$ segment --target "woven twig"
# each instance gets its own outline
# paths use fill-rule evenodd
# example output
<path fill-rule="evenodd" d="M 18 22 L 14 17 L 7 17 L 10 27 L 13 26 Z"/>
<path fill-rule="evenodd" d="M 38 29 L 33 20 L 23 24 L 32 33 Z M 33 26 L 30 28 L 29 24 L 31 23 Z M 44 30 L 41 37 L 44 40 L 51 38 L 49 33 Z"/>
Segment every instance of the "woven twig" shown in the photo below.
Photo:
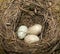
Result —
<path fill-rule="evenodd" d="M 18 1 L 14 0 L 13 4 L 12 2 L 11 4 L 6 10 L 1 20 L 0 27 L 0 35 L 2 39 L 2 45 L 4 49 L 7 53 L 14 54 L 14 53 L 17 54 L 21 54 L 19 53 L 23 54 L 21 53 L 26 54 L 30 54 L 28 53 L 33 54 L 41 54 L 39 53 L 44 54 L 46 53 L 47 54 L 51 53 L 50 54 L 54 52 L 58 44 L 55 44 L 59 41 L 58 38 L 58 32 L 60 31 L 57 31 L 57 26 L 56 28 L 57 25 L 56 20 L 55 20 L 53 15 L 51 10 L 50 12 L 49 10 L 46 4 L 47 4 L 47 1 L 40 0 L 39 2 L 32 1 L 32 0 L 30 1 L 25 1 L 23 0 L 23 2 L 19 1 L 21 0 Z M 27 45 L 24 41 L 19 39 L 16 34 L 18 27 L 23 24 L 29 27 L 30 26 L 34 24 L 35 24 L 38 23 L 42 25 L 43 27 L 41 34 L 39 35 L 40 39 L 41 40 L 37 43 L 35 43 L 31 45 Z M 34 7 L 31 6 L 32 3 Z M 28 6 L 27 3 L 30 3 Z M 31 10 L 32 7 L 33 10 Z M 26 4 L 24 3 L 26 2 Z"/>

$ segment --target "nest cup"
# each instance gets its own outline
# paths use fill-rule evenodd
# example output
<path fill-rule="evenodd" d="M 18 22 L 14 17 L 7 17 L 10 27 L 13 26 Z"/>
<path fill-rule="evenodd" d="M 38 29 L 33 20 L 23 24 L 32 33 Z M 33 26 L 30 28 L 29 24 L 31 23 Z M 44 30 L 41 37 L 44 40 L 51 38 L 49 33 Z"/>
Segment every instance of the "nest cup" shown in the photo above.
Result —
<path fill-rule="evenodd" d="M 42 5 L 42 6 L 36 4 L 39 4 L 35 1 L 31 1 L 33 2 L 29 1 L 28 2 L 26 1 L 22 1 L 24 2 L 18 1 L 14 1 L 14 2 L 10 8 L 6 10 L 8 11 L 7 12 L 3 17 L 0 24 L 1 26 L 1 33 L 2 35 L 1 36 L 5 38 L 2 38 L 2 43 L 3 41 L 2 45 L 4 49 L 7 53 L 9 53 L 14 54 L 12 53 L 18 54 L 16 53 L 20 54 L 18 53 L 27 54 L 38 54 L 43 53 L 41 54 L 46 53 L 53 53 L 50 51 L 52 47 L 56 44 L 57 40 L 57 36 L 56 33 L 57 35 L 56 24 L 56 20 L 53 18 L 52 13 L 51 11 L 51 14 L 48 10 L 47 6 L 44 4 L 48 2 L 41 0 L 43 1 L 38 1 L 43 4 Z M 40 39 L 38 42 L 31 44 L 27 45 L 29 44 L 27 44 L 22 40 L 21 40 L 18 38 L 16 33 L 19 27 L 19 26 L 23 25 L 27 25 L 25 26 L 29 27 L 33 25 L 35 24 L 39 24 L 42 25 L 43 28 L 42 29 L 41 33 L 38 35 Z M 15 15 L 17 13 L 18 14 L 14 16 L 13 14 L 11 14 L 12 11 Z M 15 11 L 16 9 L 18 11 L 16 12 Z M 21 3 L 23 4 L 18 4 Z M 10 9 L 13 8 L 12 10 Z M 11 13 L 8 13 L 9 12 Z M 5 18 L 7 19 L 4 19 Z"/>

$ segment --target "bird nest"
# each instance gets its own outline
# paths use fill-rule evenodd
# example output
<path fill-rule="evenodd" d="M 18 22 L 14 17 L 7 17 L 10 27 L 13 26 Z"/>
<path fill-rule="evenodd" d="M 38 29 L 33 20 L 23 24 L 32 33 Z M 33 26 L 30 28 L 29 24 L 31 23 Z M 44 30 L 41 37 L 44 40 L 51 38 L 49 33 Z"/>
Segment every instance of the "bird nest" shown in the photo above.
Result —
<path fill-rule="evenodd" d="M 33 0 L 29 0 L 31 1 L 25 0 L 13 0 L 10 4 L 10 5 L 5 11 L 2 18 L 0 20 L 0 29 L 1 43 L 3 47 L 3 49 L 4 49 L 6 53 L 15 54 L 49 54 L 53 53 L 56 49 L 56 48 L 58 45 L 59 40 L 58 42 L 58 36 L 57 25 L 55 17 L 51 10 L 51 5 L 54 6 L 55 5 L 54 1 L 50 0 L 51 1 L 46 0 L 48 1 L 43 0 L 45 1 L 41 0 L 35 0 L 37 1 Z M 40 40 L 36 43 L 32 44 L 27 44 L 23 41 L 25 40 L 21 40 L 18 38 L 16 33 L 19 26 L 22 25 L 27 25 L 25 26 L 30 27 L 31 25 L 35 25 L 33 24 L 38 24 L 42 25 L 43 29 L 42 27 L 42 31 L 40 35 L 39 36 Z"/>

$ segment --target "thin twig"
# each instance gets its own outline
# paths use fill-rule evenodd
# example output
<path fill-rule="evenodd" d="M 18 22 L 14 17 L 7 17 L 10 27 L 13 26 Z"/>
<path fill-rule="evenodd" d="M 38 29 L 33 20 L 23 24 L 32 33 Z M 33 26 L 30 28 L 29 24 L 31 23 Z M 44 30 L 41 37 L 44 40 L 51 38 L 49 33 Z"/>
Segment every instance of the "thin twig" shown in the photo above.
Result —
<path fill-rule="evenodd" d="M 40 5 L 34 2 L 28 1 L 28 3 L 31 3 L 39 7 L 43 7 L 43 6 L 40 2 Z"/>
<path fill-rule="evenodd" d="M 32 16 L 35 14 L 31 11 L 27 11 L 29 10 L 24 9 L 21 7 L 19 7 L 19 9 L 27 13 Z"/>
<path fill-rule="evenodd" d="M 57 48 L 59 46 L 60 42 L 60 40 L 52 49 L 49 54 L 53 53 Z"/>
<path fill-rule="evenodd" d="M 6 14 L 8 9 L 10 8 L 12 4 L 15 0 L 12 0 L 10 4 L 6 10 L 5 10 L 4 14 Z"/>

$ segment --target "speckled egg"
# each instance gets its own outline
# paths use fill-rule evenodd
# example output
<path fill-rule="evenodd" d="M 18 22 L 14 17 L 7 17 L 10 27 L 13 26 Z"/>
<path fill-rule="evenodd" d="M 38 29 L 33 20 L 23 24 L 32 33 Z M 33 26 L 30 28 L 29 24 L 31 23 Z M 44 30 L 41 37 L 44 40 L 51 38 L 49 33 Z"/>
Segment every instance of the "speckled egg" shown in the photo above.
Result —
<path fill-rule="evenodd" d="M 26 35 L 26 33 L 24 32 L 18 32 L 18 35 L 19 39 L 24 39 Z"/>
<path fill-rule="evenodd" d="M 28 26 L 22 25 L 18 28 L 18 32 L 27 32 L 28 28 L 26 27 Z"/>
<path fill-rule="evenodd" d="M 22 26 L 19 27 L 17 33 L 18 37 L 21 39 L 25 38 L 26 34 L 27 34 L 27 30 L 28 30 L 27 26 L 22 25 Z"/>

